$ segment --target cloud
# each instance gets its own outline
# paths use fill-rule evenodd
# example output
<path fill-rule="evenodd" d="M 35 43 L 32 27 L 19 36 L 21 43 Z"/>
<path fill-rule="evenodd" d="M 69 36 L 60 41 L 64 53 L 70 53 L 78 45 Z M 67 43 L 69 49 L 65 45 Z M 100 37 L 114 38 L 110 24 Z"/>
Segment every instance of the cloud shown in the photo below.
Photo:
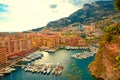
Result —
<path fill-rule="evenodd" d="M 79 7 L 80 6 L 81 6 L 86 3 L 91 3 L 95 1 L 113 1 L 111 0 L 69 0 L 70 3 L 74 5 Z"/>
<path fill-rule="evenodd" d="M 4 9 L 9 10 L 9 12 L 4 14 L 1 14 L 0 17 L 1 18 L 0 21 L 0 32 L 11 31 L 23 31 L 32 29 L 44 26 L 46 26 L 47 23 L 51 21 L 57 20 L 61 18 L 69 16 L 69 15 L 79 9 L 77 8 L 79 7 L 77 7 L 66 1 L 65 3 L 64 0 L 6 0 L 4 1 L 0 0 L 0 3 L 9 5 L 9 7 Z M 50 5 L 52 5 L 51 9 L 50 6 Z"/>
<path fill-rule="evenodd" d="M 9 6 L 5 4 L 0 4 L 0 12 L 8 12 L 8 8 Z"/>
<path fill-rule="evenodd" d="M 51 9 L 57 8 L 57 4 L 52 4 L 48 7 L 53 8 Z"/>

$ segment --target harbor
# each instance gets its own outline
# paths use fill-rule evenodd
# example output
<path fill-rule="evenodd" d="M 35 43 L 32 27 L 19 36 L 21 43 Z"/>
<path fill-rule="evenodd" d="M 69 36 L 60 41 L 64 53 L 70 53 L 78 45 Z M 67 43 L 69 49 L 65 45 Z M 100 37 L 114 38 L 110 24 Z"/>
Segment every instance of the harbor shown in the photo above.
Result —
<path fill-rule="evenodd" d="M 30 64 L 25 67 L 24 70 L 29 72 L 36 73 L 40 73 L 45 75 L 45 74 L 49 75 L 51 73 L 53 75 L 59 76 L 62 72 L 63 68 L 64 68 L 62 64 L 58 63 L 54 64 L 56 63 L 42 63 L 38 64 L 34 63 L 36 64 Z"/>
<path fill-rule="evenodd" d="M 85 59 L 89 57 L 94 56 L 97 52 L 98 48 L 96 47 L 90 46 L 90 51 L 85 51 L 80 53 L 76 53 L 72 55 L 71 54 L 71 58 L 78 59 Z"/>
<path fill-rule="evenodd" d="M 17 69 L 10 67 L 6 67 L 5 69 L 0 71 L 0 75 L 1 77 L 5 75 L 5 74 L 9 74 L 15 71 Z"/>
<path fill-rule="evenodd" d="M 30 54 L 22 59 L 23 62 L 28 62 L 33 61 L 37 59 L 42 58 L 44 55 L 41 53 L 43 52 L 37 51 L 35 52 L 31 54 Z"/>
<path fill-rule="evenodd" d="M 90 48 L 86 46 L 80 47 L 76 47 L 70 46 L 66 46 L 65 49 L 68 50 L 73 50 L 77 49 L 88 50 Z"/>
<path fill-rule="evenodd" d="M 72 55 L 71 54 L 71 58 L 78 59 L 86 59 L 87 58 L 95 55 L 95 53 L 91 52 L 83 52 L 81 53 L 76 53 Z"/>
<path fill-rule="evenodd" d="M 94 59 L 94 56 L 86 58 L 87 59 L 76 60 L 78 59 L 72 59 L 71 56 L 72 55 L 76 53 L 81 53 L 85 51 L 85 50 L 78 49 L 76 50 L 68 50 L 62 49 L 57 51 L 53 54 L 50 54 L 47 52 L 42 51 L 44 52 L 37 51 L 43 54 L 43 57 L 29 62 L 27 64 L 15 65 L 18 66 L 15 71 L 12 72 L 8 74 L 1 77 L 0 80 L 37 80 L 35 79 L 42 80 L 40 79 L 47 80 L 51 79 L 54 80 L 69 80 L 67 79 L 71 77 L 66 76 L 69 75 L 73 73 L 75 73 L 84 80 L 90 79 L 88 80 L 93 80 L 94 77 L 90 74 L 87 67 L 90 62 Z M 77 67 L 79 67 L 76 70 L 78 69 L 79 70 L 83 73 L 81 74 L 83 75 L 77 74 L 77 72 L 71 70 L 76 66 Z M 72 64 L 76 64 L 75 65 L 73 68 Z M 38 52 L 34 52 L 32 53 L 36 53 Z"/>

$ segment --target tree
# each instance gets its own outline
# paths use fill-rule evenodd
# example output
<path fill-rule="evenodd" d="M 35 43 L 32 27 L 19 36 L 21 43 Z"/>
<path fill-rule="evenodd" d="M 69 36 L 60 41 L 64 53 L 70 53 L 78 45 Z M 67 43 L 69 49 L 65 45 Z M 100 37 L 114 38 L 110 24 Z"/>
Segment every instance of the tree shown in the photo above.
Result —
<path fill-rule="evenodd" d="M 114 0 L 114 5 L 116 10 L 119 11 L 120 11 L 120 0 Z"/>
<path fill-rule="evenodd" d="M 106 33 L 109 33 L 111 35 L 120 35 L 120 22 L 117 23 L 104 29 L 105 34 Z"/>

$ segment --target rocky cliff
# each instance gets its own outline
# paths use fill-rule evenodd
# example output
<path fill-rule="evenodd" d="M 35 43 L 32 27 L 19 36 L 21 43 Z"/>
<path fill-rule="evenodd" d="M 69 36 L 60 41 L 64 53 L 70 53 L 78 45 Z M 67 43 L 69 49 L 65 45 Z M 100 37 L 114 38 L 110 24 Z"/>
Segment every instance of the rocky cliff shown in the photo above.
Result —
<path fill-rule="evenodd" d="M 99 49 L 97 53 L 93 62 L 89 65 L 89 69 L 92 74 L 93 75 L 99 79 L 110 80 L 120 80 L 120 23 L 117 23 L 113 25 L 109 27 L 108 27 L 103 31 L 105 32 L 104 35 L 103 35 L 101 40 Z"/>

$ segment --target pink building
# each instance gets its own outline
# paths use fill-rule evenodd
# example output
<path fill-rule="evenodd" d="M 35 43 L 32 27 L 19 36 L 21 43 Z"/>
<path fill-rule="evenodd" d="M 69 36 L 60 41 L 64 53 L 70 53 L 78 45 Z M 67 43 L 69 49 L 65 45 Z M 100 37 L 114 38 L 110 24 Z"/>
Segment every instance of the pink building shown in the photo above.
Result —
<path fill-rule="evenodd" d="M 6 63 L 7 63 L 7 56 L 6 49 L 4 47 L 0 47 L 0 65 L 2 65 Z"/>

